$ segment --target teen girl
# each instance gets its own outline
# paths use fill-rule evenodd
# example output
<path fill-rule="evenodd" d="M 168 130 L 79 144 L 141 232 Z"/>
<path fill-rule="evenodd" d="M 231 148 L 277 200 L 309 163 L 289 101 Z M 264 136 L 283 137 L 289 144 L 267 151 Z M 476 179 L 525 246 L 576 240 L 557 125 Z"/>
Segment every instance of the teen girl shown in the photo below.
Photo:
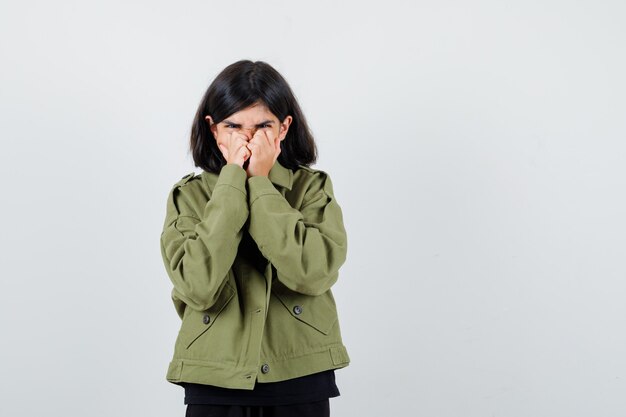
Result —
<path fill-rule="evenodd" d="M 266 62 L 243 60 L 227 66 L 210 85 L 201 101 L 192 126 L 190 146 L 195 165 L 204 171 L 199 174 L 189 173 L 173 186 L 168 196 L 165 220 L 160 242 L 164 264 L 172 285 L 171 298 L 182 321 L 167 374 L 167 380 L 185 388 L 186 417 L 205 416 L 330 416 L 329 398 L 339 396 L 334 370 L 348 366 L 350 359 L 342 341 L 335 302 L 331 289 L 346 258 L 347 240 L 341 211 L 328 173 L 309 167 L 317 158 L 315 142 L 295 97 L 285 79 Z"/>

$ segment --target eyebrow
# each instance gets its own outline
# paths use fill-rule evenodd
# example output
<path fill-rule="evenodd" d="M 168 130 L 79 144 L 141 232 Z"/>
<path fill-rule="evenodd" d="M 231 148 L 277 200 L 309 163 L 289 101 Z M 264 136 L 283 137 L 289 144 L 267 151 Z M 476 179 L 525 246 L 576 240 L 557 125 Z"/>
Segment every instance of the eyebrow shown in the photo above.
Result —
<path fill-rule="evenodd" d="M 266 120 L 264 121 L 259 123 L 255 126 L 259 126 L 265 124 L 270 124 L 274 123 L 274 122 L 270 120 Z M 232 124 L 236 126 L 241 126 L 241 124 L 235 123 L 231 121 L 227 120 L 223 121 L 224 124 Z"/>

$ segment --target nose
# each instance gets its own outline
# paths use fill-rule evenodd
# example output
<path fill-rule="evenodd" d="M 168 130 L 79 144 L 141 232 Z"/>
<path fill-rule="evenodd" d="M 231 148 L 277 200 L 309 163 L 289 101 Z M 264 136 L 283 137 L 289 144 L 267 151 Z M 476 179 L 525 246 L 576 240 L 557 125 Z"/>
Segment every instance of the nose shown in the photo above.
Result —
<path fill-rule="evenodd" d="M 248 140 L 249 140 L 253 137 L 256 132 L 257 128 L 255 127 L 243 127 L 239 129 L 247 136 Z"/>

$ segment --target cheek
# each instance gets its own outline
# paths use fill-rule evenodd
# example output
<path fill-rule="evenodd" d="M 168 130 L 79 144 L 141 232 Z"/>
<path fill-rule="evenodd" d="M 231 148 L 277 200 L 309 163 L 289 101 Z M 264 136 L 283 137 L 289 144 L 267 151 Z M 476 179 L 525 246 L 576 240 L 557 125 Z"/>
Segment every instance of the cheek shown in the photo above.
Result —
<path fill-rule="evenodd" d="M 218 129 L 216 133 L 215 131 L 213 134 L 218 144 L 225 144 L 227 139 L 229 135 L 229 132 L 227 132 L 222 129 Z"/>

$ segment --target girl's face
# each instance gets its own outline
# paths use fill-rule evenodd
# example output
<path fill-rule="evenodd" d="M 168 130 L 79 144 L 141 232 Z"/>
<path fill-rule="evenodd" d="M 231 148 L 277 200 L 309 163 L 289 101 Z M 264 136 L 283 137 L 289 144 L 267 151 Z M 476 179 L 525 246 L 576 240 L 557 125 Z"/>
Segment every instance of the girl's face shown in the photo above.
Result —
<path fill-rule="evenodd" d="M 227 147 L 227 138 L 234 133 L 238 133 L 244 135 L 248 141 L 253 137 L 257 130 L 264 130 L 269 138 L 272 139 L 279 137 L 281 141 L 285 138 L 290 124 L 292 120 L 292 116 L 288 115 L 282 122 L 262 103 L 256 103 L 229 116 L 219 123 L 215 123 L 209 114 L 205 117 L 218 144 L 221 144 Z"/>

